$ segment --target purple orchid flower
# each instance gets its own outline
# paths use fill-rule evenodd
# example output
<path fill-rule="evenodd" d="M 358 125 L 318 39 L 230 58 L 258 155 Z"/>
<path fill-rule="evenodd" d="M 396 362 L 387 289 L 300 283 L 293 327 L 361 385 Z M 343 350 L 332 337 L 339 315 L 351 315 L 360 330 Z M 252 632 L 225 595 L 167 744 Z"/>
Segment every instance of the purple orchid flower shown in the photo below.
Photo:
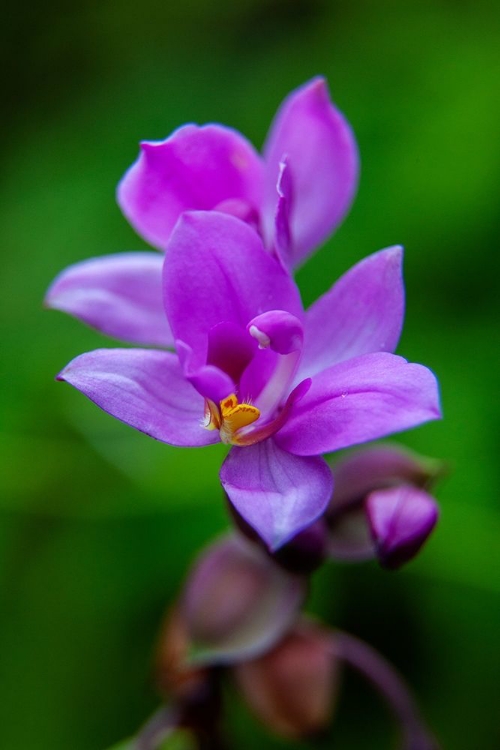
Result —
<path fill-rule="evenodd" d="M 125 175 L 118 187 L 118 202 L 133 227 L 153 246 L 164 250 L 180 213 L 187 210 L 216 210 L 233 215 L 249 223 L 259 231 L 267 248 L 279 252 L 288 266 L 300 263 L 335 230 L 350 206 L 357 186 L 358 156 L 353 133 L 344 118 L 331 102 L 325 80 L 318 77 L 292 92 L 282 104 L 272 124 L 261 157 L 244 137 L 232 129 L 215 124 L 202 126 L 184 125 L 163 142 L 142 142 L 140 156 Z"/>
<path fill-rule="evenodd" d="M 258 234 L 244 222 L 219 212 L 187 212 L 179 220 L 166 249 L 163 278 L 164 307 L 177 352 L 140 349 L 102 349 L 78 356 L 57 376 L 75 386 L 108 413 L 157 439 L 176 446 L 203 446 L 220 440 L 232 447 L 221 469 L 221 481 L 234 507 L 273 550 L 278 548 L 322 514 L 332 494 L 332 474 L 321 454 L 403 430 L 440 416 L 436 379 L 428 369 L 392 354 L 400 335 L 404 305 L 400 248 L 388 248 L 357 264 L 305 313 L 296 284 L 277 259 L 266 251 Z"/>
<path fill-rule="evenodd" d="M 164 250 L 179 216 L 186 210 L 217 210 L 243 219 L 259 232 L 268 251 L 279 256 L 284 265 L 292 267 L 304 261 L 336 228 L 350 207 L 358 182 L 358 154 L 352 131 L 342 115 L 332 104 L 324 78 L 315 78 L 289 95 L 280 108 L 272 124 L 261 157 L 245 138 L 236 131 L 218 124 L 182 126 L 163 142 L 144 142 L 138 159 L 127 172 L 118 187 L 118 201 L 126 217 L 144 239 L 158 249 Z M 67 312 L 108 335 L 142 345 L 173 346 L 173 339 L 164 315 L 161 294 L 162 256 L 147 252 L 115 254 L 78 263 L 67 269 L 56 279 L 47 296 L 46 305 Z"/>

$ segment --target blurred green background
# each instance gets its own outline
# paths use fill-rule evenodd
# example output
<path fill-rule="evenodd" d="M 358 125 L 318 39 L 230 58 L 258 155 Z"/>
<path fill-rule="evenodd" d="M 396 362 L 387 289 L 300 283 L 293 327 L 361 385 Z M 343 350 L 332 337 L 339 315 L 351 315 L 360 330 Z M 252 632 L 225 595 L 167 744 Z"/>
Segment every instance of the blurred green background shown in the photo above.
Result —
<path fill-rule="evenodd" d="M 0 36 L 4 79 L 0 192 L 2 275 L 1 501 L 0 746 L 5 750 L 102 750 L 133 732 L 158 705 L 149 670 L 161 613 L 175 596 L 190 561 L 202 544 L 228 524 L 216 476 L 221 450 L 181 451 L 155 442 L 112 420 L 73 390 L 54 381 L 54 374 L 79 352 L 114 344 L 62 314 L 41 311 L 45 289 L 62 267 L 91 256 L 146 247 L 122 218 L 113 198 L 117 180 L 136 157 L 139 139 L 161 139 L 183 122 L 219 121 L 239 129 L 260 147 L 278 104 L 290 90 L 320 72 L 328 78 L 333 97 L 355 128 L 363 161 L 359 198 L 337 235 L 299 272 L 298 281 L 308 304 L 356 260 L 385 246 L 401 242 L 406 248 L 407 321 L 399 353 L 431 366 L 441 381 L 445 419 L 405 434 L 400 440 L 425 454 L 446 459 L 451 471 L 436 492 L 442 506 L 441 525 L 419 558 L 397 574 L 382 573 L 374 563 L 357 567 L 329 566 L 315 576 L 310 610 L 370 641 L 392 659 L 413 685 L 424 713 L 446 749 L 499 748 L 500 513 L 498 503 L 498 392 L 494 369 L 498 338 L 498 197 L 500 185 L 499 6 L 489 1 L 392 1 L 340 3 L 323 0 L 185 0 L 184 4 L 153 0 L 87 0 L 74 4 L 53 0 L 47 4 L 19 3 L 4 6 Z M 382 749 L 394 746 L 395 731 L 382 704 L 358 677 L 347 676 L 334 727 L 321 747 Z M 235 701 L 232 713 L 237 748 L 282 748 Z"/>

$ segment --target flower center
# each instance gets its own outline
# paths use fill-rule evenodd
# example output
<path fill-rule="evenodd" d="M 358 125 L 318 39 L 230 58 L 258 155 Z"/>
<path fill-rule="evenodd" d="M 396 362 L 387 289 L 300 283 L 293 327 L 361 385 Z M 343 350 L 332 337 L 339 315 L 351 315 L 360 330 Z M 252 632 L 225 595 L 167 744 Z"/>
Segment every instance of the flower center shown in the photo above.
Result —
<path fill-rule="evenodd" d="M 208 399 L 205 400 L 205 416 L 204 427 L 209 430 L 218 429 L 220 433 L 221 441 L 226 444 L 237 443 L 236 434 L 241 428 L 249 426 L 259 418 L 260 414 L 260 410 L 251 404 L 243 403 L 239 403 L 236 395 L 232 394 L 220 402 L 219 407 L 215 402 Z"/>

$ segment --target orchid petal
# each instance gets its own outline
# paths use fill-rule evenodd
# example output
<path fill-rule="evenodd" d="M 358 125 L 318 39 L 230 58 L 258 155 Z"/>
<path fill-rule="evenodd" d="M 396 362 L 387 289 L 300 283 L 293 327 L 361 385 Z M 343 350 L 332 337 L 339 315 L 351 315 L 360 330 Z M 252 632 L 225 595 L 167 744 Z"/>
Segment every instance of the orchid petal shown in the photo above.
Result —
<path fill-rule="evenodd" d="M 285 311 L 281 310 L 272 310 L 257 316 L 249 322 L 247 328 L 249 332 L 259 343 L 260 348 L 264 349 L 268 348 L 282 355 L 285 355 L 302 350 L 303 340 L 303 327 L 300 321 L 296 317 Z"/>
<path fill-rule="evenodd" d="M 214 366 L 210 365 L 206 365 L 201 367 L 194 372 L 186 375 L 186 378 L 203 397 L 212 401 L 217 404 L 231 394 L 236 390 L 234 383 L 226 374 Z"/>
<path fill-rule="evenodd" d="M 193 353 L 191 348 L 182 341 L 178 340 L 174 344 L 185 377 L 191 384 L 205 399 L 209 399 L 217 404 L 236 390 L 236 384 L 229 375 L 216 366 L 211 364 L 198 366 L 193 365 Z"/>
<path fill-rule="evenodd" d="M 354 266 L 337 281 L 330 290 L 312 305 L 305 313 L 305 338 L 303 355 L 298 377 L 311 376 L 337 363 L 359 355 L 380 351 L 394 352 L 399 340 L 404 317 L 404 292 L 401 268 L 402 260 L 402 247 L 392 247 L 373 254 Z"/>
<path fill-rule="evenodd" d="M 276 188 L 278 199 L 275 218 L 275 249 L 281 261 L 288 267 L 292 241 L 291 235 L 290 220 L 293 202 L 293 183 L 289 165 L 285 155 L 279 165 L 279 173 Z"/>
<path fill-rule="evenodd" d="M 57 377 L 69 383 L 79 390 L 106 412 L 129 425 L 161 441 L 177 446 L 201 446 L 218 441 L 218 434 L 204 430 L 201 424 L 204 413 L 204 400 L 185 379 L 177 356 L 172 353 L 153 350 L 133 349 L 101 349 L 77 356 Z"/>
<path fill-rule="evenodd" d="M 269 241 L 275 232 L 276 190 L 281 162 L 285 155 L 289 162 L 293 178 L 294 196 L 291 218 L 292 249 L 289 259 L 292 266 L 300 263 L 320 244 L 326 239 L 343 218 L 350 206 L 356 190 L 358 175 L 358 152 L 352 131 L 344 117 L 332 104 L 325 80 L 321 78 L 316 78 L 293 92 L 285 99 L 272 124 L 264 150 L 264 156 L 267 166 L 263 216 L 264 232 Z"/>
<path fill-rule="evenodd" d="M 139 158 L 126 173 L 118 187 L 117 198 L 123 213 L 139 234 L 156 247 L 164 250 L 173 228 L 182 211 L 196 209 L 212 209 L 230 199 L 233 206 L 238 205 L 238 215 L 245 212 L 252 216 L 261 203 L 263 172 L 262 160 L 250 143 L 237 132 L 229 128 L 212 124 L 199 127 L 191 124 L 180 128 L 163 142 L 142 142 Z"/>
<path fill-rule="evenodd" d="M 235 383 L 239 382 L 243 372 L 248 365 L 254 355 L 257 345 L 248 332 L 236 324 L 228 322 L 222 322 L 212 328 L 208 333 L 208 342 L 207 363 L 215 366 L 230 376 Z"/>
<path fill-rule="evenodd" d="M 175 338 L 183 341 L 192 348 L 196 362 L 201 365 L 206 363 L 209 330 L 221 322 L 236 324 L 244 328 L 253 317 L 267 310 L 278 309 L 287 310 L 301 320 L 303 313 L 299 294 L 295 284 L 276 259 L 266 252 L 258 235 L 246 224 L 231 216 L 215 212 L 186 212 L 180 219 L 173 233 L 167 249 L 164 267 L 164 295 L 165 309 Z"/>
<path fill-rule="evenodd" d="M 332 475 L 325 461 L 319 457 L 297 457 L 280 449 L 272 438 L 248 447 L 231 449 L 221 469 L 220 478 L 228 497 L 242 517 L 256 530 L 272 551 L 276 550 L 319 517 L 328 503 L 333 487 Z"/>
<path fill-rule="evenodd" d="M 440 417 L 438 388 L 435 376 L 424 366 L 407 362 L 404 358 L 388 353 L 370 353 L 333 366 L 313 378 L 311 387 L 301 400 L 293 404 L 284 427 L 275 435 L 275 439 L 282 448 L 298 455 L 313 455 L 332 451 L 388 435 Z"/>
<path fill-rule="evenodd" d="M 66 312 L 103 333 L 127 342 L 147 345 L 172 346 L 173 341 L 163 306 L 161 283 L 163 256 L 145 251 L 144 253 L 123 253 L 91 259 L 70 266 L 57 276 L 48 291 L 45 302 L 48 307 Z"/>

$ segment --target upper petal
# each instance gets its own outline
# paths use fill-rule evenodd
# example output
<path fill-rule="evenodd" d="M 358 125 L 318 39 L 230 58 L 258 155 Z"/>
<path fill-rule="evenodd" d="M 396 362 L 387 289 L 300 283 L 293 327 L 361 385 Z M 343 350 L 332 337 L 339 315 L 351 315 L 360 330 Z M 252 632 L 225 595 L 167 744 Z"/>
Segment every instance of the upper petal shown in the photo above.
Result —
<path fill-rule="evenodd" d="M 142 143 L 139 158 L 126 173 L 118 186 L 117 199 L 124 214 L 138 233 L 154 246 L 164 249 L 177 219 L 183 211 L 194 209 L 212 209 L 224 201 L 232 201 L 232 205 L 238 205 L 240 214 L 247 205 L 249 214 L 259 209 L 262 201 L 263 165 L 260 157 L 249 142 L 235 130 L 218 125 L 195 126 L 191 124 L 180 128 L 164 141 Z"/>
<path fill-rule="evenodd" d="M 354 266 L 337 281 L 330 290 L 315 302 L 305 313 L 305 337 L 303 354 L 298 378 L 314 375 L 336 363 L 359 355 L 380 351 L 394 352 L 400 337 L 404 314 L 404 290 L 402 276 L 402 247 L 391 247 L 371 255 Z"/>
<path fill-rule="evenodd" d="M 48 307 L 66 312 L 104 333 L 127 342 L 149 345 L 172 346 L 173 341 L 163 306 L 161 281 L 163 256 L 153 253 L 123 253 L 91 259 L 70 266 L 57 276 L 46 294 L 45 303 Z"/>
<path fill-rule="evenodd" d="M 221 469 L 220 478 L 228 497 L 242 517 L 256 530 L 272 551 L 276 550 L 319 517 L 323 512 L 329 500 L 333 487 L 333 479 L 329 468 L 325 461 L 318 457 L 305 457 L 294 456 L 278 447 L 272 438 L 251 446 L 231 449 Z"/>
<path fill-rule="evenodd" d="M 275 218 L 275 226 L 274 249 L 283 264 L 287 267 L 291 264 L 292 242 L 290 222 L 293 202 L 293 182 L 286 156 L 283 156 L 282 160 L 279 164 L 279 169 L 278 180 L 276 185 L 277 199 Z"/>
<path fill-rule="evenodd" d="M 246 224 L 231 216 L 215 212 L 186 212 L 180 219 L 172 234 L 166 253 L 164 268 L 164 296 L 165 308 L 174 336 L 190 346 L 199 365 L 206 362 L 209 329 L 223 322 L 230 322 L 245 328 L 248 322 L 257 315 L 269 310 L 278 309 L 287 311 L 301 319 L 303 314 L 300 298 L 296 285 L 277 260 L 266 252 L 257 233 Z"/>
<path fill-rule="evenodd" d="M 272 124 L 264 150 L 264 155 L 267 166 L 263 216 L 265 233 L 268 240 L 273 236 L 275 215 L 278 196 L 276 191 L 281 161 L 285 155 L 293 180 L 293 205 L 291 213 L 291 227 L 292 245 L 290 261 L 293 266 L 303 261 L 312 250 L 325 240 L 340 222 L 349 208 L 356 190 L 358 177 L 358 152 L 352 131 L 342 114 L 335 108 L 330 99 L 326 83 L 323 78 L 315 78 L 289 95 L 282 104 Z"/>
<path fill-rule="evenodd" d="M 161 441 L 178 446 L 201 446 L 218 441 L 218 434 L 204 430 L 201 424 L 204 412 L 204 400 L 184 378 L 177 356 L 171 352 L 137 349 L 100 349 L 79 356 L 70 362 L 58 376 L 58 380 L 63 380 L 74 386 L 109 414 L 137 429 Z"/>
<path fill-rule="evenodd" d="M 404 358 L 388 353 L 371 353 L 333 366 L 313 378 L 311 387 L 301 400 L 294 403 L 284 427 L 275 435 L 275 439 L 282 448 L 298 455 L 313 455 L 332 451 L 385 436 L 440 417 L 439 397 L 437 382 L 431 371 L 422 365 L 408 363 Z"/>

